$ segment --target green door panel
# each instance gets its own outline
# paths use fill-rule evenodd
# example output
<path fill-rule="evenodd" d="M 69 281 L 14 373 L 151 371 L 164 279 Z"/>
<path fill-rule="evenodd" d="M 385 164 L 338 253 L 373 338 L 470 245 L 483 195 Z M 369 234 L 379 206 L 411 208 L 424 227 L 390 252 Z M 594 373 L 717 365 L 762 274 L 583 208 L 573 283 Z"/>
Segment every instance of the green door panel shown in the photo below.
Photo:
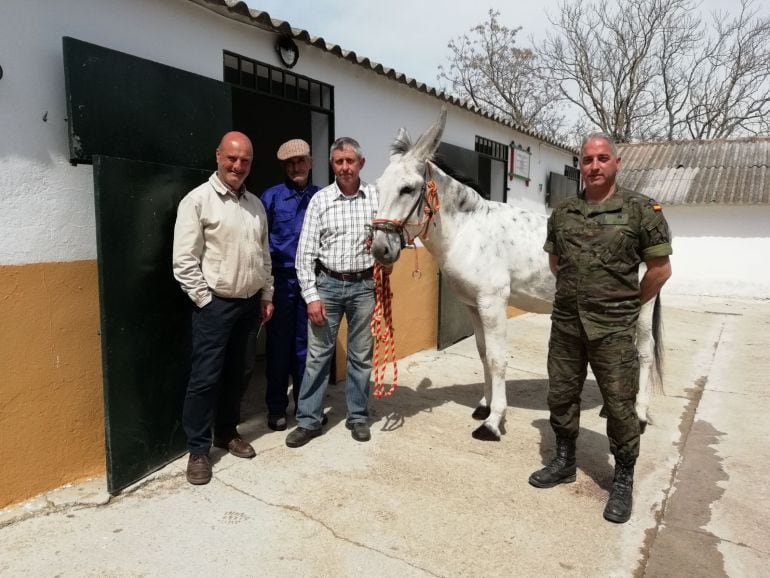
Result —
<path fill-rule="evenodd" d="M 449 286 L 445 277 L 442 272 L 439 277 L 439 300 L 437 349 L 441 350 L 473 334 L 473 327 L 466 307 L 455 296 Z M 456 172 L 477 182 L 479 171 L 479 156 L 476 152 L 443 142 L 439 146 L 438 153 L 446 164 Z"/>
<path fill-rule="evenodd" d="M 212 167 L 216 148 L 222 135 L 232 127 L 232 98 L 230 86 L 216 80 L 65 36 L 63 44 L 70 154 L 71 163 L 90 163 L 94 154 L 199 168 Z"/>
<path fill-rule="evenodd" d="M 449 285 L 444 274 L 440 272 L 439 279 L 439 304 L 437 349 L 442 350 L 475 333 L 468 313 L 467 307 L 456 298 Z"/>
<path fill-rule="evenodd" d="M 223 134 L 232 129 L 245 131 L 254 140 L 255 152 L 250 189 L 255 193 L 284 179 L 282 169 L 274 155 L 279 144 L 290 138 L 304 138 L 311 142 L 311 107 L 258 94 L 215 80 L 65 36 L 63 42 L 70 153 L 72 163 L 93 163 L 96 211 L 105 414 L 107 478 L 109 492 L 116 493 L 187 451 L 181 423 L 181 411 L 189 370 L 189 321 L 191 304 L 172 277 L 171 254 L 176 208 L 183 195 L 207 179 L 215 169 L 215 150 Z"/>
<path fill-rule="evenodd" d="M 189 330 L 190 302 L 172 275 L 173 230 L 178 203 L 185 194 L 206 180 L 212 172 L 94 155 L 94 173 L 105 413 L 108 491 L 113 494 L 186 452 L 185 438 L 181 425 L 181 410 L 189 369 Z"/>

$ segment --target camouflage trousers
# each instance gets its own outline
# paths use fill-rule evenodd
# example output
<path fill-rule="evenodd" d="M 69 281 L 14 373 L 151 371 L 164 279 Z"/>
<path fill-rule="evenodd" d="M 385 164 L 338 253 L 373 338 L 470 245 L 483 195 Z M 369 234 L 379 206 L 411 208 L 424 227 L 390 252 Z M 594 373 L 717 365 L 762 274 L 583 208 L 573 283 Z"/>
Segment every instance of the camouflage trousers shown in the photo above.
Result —
<path fill-rule="evenodd" d="M 639 454 L 640 436 L 639 420 L 635 410 L 635 400 L 638 392 L 639 364 L 638 352 L 635 346 L 635 328 L 590 341 L 582 329 L 577 333 L 574 326 L 564 327 L 558 322 L 553 322 L 549 341 L 548 362 L 549 385 L 548 404 L 550 411 L 550 423 L 557 437 L 575 440 L 579 433 L 581 395 L 589 362 L 599 387 L 607 416 L 607 435 L 610 445 L 610 450 L 617 462 L 632 466 Z"/>

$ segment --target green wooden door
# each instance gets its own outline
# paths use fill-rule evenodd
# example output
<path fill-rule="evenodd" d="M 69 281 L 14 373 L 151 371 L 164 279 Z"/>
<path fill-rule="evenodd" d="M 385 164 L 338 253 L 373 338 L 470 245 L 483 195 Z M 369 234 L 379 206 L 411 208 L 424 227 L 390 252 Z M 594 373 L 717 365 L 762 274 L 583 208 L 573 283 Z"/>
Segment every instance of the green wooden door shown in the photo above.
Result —
<path fill-rule="evenodd" d="M 113 494 L 185 452 L 185 438 L 181 428 L 182 402 L 189 369 L 189 301 L 172 277 L 171 250 L 177 204 L 186 193 L 207 179 L 215 169 L 215 150 L 223 134 L 232 129 L 244 131 L 255 142 L 253 192 L 281 181 L 284 175 L 274 156 L 278 145 L 286 139 L 300 137 L 311 140 L 310 107 L 251 92 L 205 77 L 72 38 L 63 38 L 63 46 L 71 162 L 93 163 L 96 206 L 97 252 L 99 272 L 108 488 Z"/>
<path fill-rule="evenodd" d="M 71 158 L 73 163 L 93 163 L 96 217 L 105 413 L 105 431 L 108 490 L 114 494 L 185 452 L 185 437 L 181 428 L 181 407 L 189 369 L 189 303 L 171 274 L 171 253 L 176 207 L 183 195 L 207 179 L 215 169 L 215 150 L 221 136 L 232 127 L 232 89 L 224 83 L 137 57 L 66 37 L 63 41 Z"/>
<path fill-rule="evenodd" d="M 177 204 L 185 194 L 208 178 L 209 171 L 93 155 L 95 189 L 105 413 L 108 489 L 113 494 L 186 452 L 185 436 L 181 426 L 181 410 L 189 369 L 189 330 L 190 302 L 173 277 L 171 268 L 173 235 Z"/>
<path fill-rule="evenodd" d="M 465 305 L 458 300 L 453 293 L 443 273 L 439 277 L 439 300 L 437 348 L 441 350 L 473 334 L 473 327 Z M 441 143 L 437 152 L 446 164 L 453 170 L 472 180 L 478 180 L 479 167 L 477 153 L 451 144 Z"/>

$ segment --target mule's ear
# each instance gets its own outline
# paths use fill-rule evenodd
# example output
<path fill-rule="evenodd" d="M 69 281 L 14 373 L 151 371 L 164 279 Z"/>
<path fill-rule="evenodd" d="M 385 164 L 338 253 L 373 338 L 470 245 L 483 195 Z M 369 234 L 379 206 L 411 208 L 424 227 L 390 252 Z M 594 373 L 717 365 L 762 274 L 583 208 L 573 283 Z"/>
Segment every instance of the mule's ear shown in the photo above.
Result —
<path fill-rule="evenodd" d="M 406 129 L 401 126 L 394 141 L 391 146 L 390 159 L 392 161 L 397 159 L 404 155 L 411 147 L 411 139 Z"/>
<path fill-rule="evenodd" d="M 425 160 L 431 158 L 438 148 L 442 137 L 447 115 L 447 110 L 445 106 L 442 106 L 439 118 L 436 123 L 425 132 L 418 140 L 413 149 L 413 153 L 418 159 Z"/>

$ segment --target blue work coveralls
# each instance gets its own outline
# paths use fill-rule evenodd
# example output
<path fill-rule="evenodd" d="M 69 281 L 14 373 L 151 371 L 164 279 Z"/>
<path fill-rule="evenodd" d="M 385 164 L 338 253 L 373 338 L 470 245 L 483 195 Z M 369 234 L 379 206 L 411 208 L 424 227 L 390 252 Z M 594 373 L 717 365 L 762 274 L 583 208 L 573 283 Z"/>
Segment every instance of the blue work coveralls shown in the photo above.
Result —
<path fill-rule="evenodd" d="M 307 348 L 307 306 L 302 296 L 295 269 L 295 260 L 298 242 L 308 202 L 320 187 L 310 184 L 300 191 L 289 179 L 281 184 L 270 188 L 262 193 L 261 200 L 267 213 L 269 234 L 269 243 L 275 287 L 273 298 L 274 314 L 267 326 L 266 357 L 266 403 L 269 416 L 283 416 L 287 412 L 289 376 L 292 382 L 295 412 L 302 377 L 304 373 Z"/>

